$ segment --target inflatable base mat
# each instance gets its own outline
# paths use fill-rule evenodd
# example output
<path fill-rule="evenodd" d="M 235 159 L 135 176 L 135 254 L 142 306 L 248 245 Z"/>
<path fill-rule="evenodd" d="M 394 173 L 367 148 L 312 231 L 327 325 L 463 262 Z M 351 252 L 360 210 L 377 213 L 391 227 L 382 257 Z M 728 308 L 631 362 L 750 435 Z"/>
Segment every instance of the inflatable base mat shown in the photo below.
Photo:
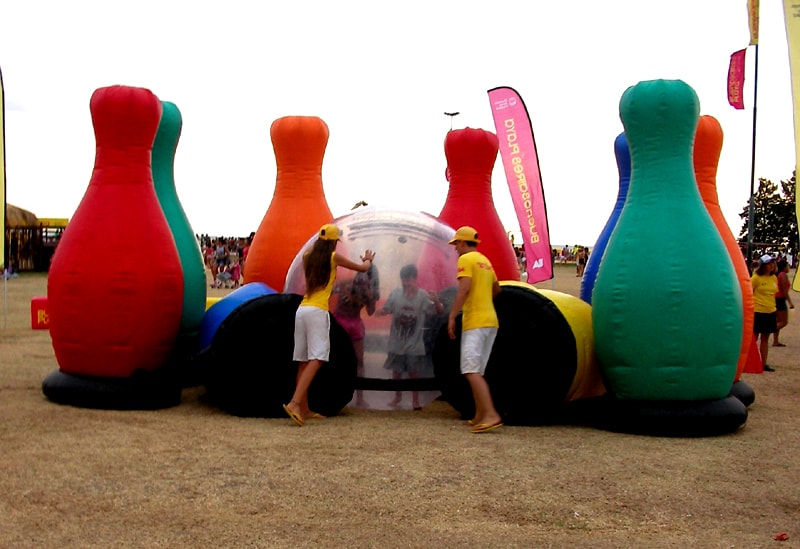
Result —
<path fill-rule="evenodd" d="M 56 371 L 47 376 L 42 384 L 43 394 L 53 402 L 77 407 L 114 410 L 154 410 L 172 407 L 180 404 L 182 393 L 181 385 L 174 375 L 162 368 L 151 372 L 138 372 L 127 378 L 109 378 L 68 374 L 60 371 Z"/>
<path fill-rule="evenodd" d="M 175 373 L 181 385 L 185 388 L 203 386 L 203 374 L 202 370 L 198 365 L 194 358 L 198 356 L 199 346 L 198 332 L 193 333 L 180 333 L 177 338 L 176 343 L 170 361 L 170 367 L 174 369 Z"/>
<path fill-rule="evenodd" d="M 650 401 L 617 399 L 611 396 L 601 397 L 602 403 L 595 408 L 591 424 L 597 428 L 610 431 L 634 434 L 675 437 L 698 437 L 715 436 L 734 432 L 746 423 L 748 413 L 747 408 L 738 398 L 731 396 L 722 399 L 694 401 Z"/>
<path fill-rule="evenodd" d="M 739 399 L 747 408 L 755 402 L 755 392 L 752 387 L 742 380 L 741 379 L 733 383 L 730 395 Z"/>

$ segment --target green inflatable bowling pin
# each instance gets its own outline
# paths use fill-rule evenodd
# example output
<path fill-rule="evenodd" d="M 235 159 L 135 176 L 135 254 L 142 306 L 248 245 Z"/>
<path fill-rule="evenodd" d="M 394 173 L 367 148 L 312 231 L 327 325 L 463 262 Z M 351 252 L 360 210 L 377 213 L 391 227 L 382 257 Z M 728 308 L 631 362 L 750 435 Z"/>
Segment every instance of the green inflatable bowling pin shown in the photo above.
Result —
<path fill-rule="evenodd" d="M 197 350 L 200 326 L 205 310 L 207 291 L 205 267 L 197 239 L 177 195 L 174 176 L 174 159 L 182 127 L 182 118 L 179 110 L 174 103 L 162 101 L 162 114 L 152 151 L 152 168 L 155 191 L 176 245 L 182 269 L 184 290 L 181 323 L 176 352 L 178 358 L 188 359 Z M 152 259 L 152 269 L 157 273 L 159 261 L 157 257 Z"/>
<path fill-rule="evenodd" d="M 627 199 L 603 257 L 592 296 L 592 315 L 597 359 L 612 394 L 618 399 L 670 401 L 682 401 L 727 398 L 736 373 L 743 325 L 742 293 L 727 249 L 701 198 L 695 178 L 692 153 L 700 106 L 695 91 L 681 80 L 642 81 L 624 91 L 618 107 L 631 154 L 632 172 Z"/>

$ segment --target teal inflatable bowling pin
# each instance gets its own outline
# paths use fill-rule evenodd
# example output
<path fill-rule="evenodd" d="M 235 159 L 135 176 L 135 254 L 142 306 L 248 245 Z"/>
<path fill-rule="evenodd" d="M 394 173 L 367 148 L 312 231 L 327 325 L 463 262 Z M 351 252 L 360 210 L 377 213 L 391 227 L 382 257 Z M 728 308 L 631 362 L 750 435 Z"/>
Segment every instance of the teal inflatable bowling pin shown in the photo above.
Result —
<path fill-rule="evenodd" d="M 627 198 L 616 227 L 603 256 L 592 295 L 592 314 L 597 360 L 613 395 L 619 399 L 682 401 L 726 398 L 734 380 L 740 351 L 743 317 L 742 294 L 728 251 L 701 198 L 695 178 L 692 152 L 700 105 L 695 91 L 682 80 L 656 80 L 641 82 L 627 89 L 621 97 L 619 110 L 631 156 L 632 172 Z"/>
<path fill-rule="evenodd" d="M 178 197 L 174 175 L 174 165 L 175 155 L 182 128 L 182 119 L 180 111 L 174 103 L 162 101 L 162 113 L 152 152 L 152 167 L 155 190 L 176 245 L 183 274 L 183 303 L 180 329 L 176 351 L 185 358 L 189 358 L 198 350 L 199 330 L 205 311 L 207 289 L 205 267 L 197 239 Z"/>

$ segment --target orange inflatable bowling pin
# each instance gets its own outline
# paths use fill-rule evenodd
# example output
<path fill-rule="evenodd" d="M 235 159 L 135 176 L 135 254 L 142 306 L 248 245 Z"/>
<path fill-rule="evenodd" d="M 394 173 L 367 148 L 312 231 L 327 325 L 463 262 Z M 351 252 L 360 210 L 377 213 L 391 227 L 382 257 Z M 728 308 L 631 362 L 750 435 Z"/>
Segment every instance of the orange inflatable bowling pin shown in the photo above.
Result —
<path fill-rule="evenodd" d="M 709 115 L 701 115 L 699 120 L 693 148 L 693 157 L 695 176 L 702 199 L 715 225 L 721 236 L 729 254 L 741 289 L 744 313 L 743 334 L 735 380 L 739 379 L 747 363 L 753 337 L 754 301 L 749 271 L 738 243 L 724 218 L 718 199 L 716 176 L 723 140 L 723 131 L 717 119 Z"/>
<path fill-rule="evenodd" d="M 283 291 L 288 270 L 294 258 L 308 239 L 315 235 L 320 226 L 332 220 L 333 216 L 327 203 L 323 188 L 321 175 L 322 163 L 329 136 L 328 126 L 321 118 L 310 116 L 289 116 L 274 120 L 270 131 L 277 167 L 276 183 L 272 201 L 254 236 L 245 265 L 244 279 L 246 283 L 260 282 L 279 292 Z"/>

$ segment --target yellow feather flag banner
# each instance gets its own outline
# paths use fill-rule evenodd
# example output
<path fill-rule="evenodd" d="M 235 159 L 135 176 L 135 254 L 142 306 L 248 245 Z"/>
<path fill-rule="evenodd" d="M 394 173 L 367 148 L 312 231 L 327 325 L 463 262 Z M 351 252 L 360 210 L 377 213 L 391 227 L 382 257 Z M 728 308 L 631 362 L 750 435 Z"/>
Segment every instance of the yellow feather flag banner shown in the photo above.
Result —
<path fill-rule="evenodd" d="M 785 24 L 789 54 L 792 89 L 795 140 L 796 166 L 800 161 L 800 4 L 795 0 L 784 0 L 784 8 Z M 796 271 L 792 287 L 796 291 L 800 291 L 800 279 Z M 800 210 L 796 199 L 796 216 L 800 220 Z"/>
<path fill-rule="evenodd" d="M 750 34 L 750 40 L 749 45 L 758 45 L 759 23 L 759 0 L 747 0 L 748 18 Z"/>
<path fill-rule="evenodd" d="M 4 125 L 4 98 L 2 73 L 0 70 L 0 202 L 2 202 L 2 211 L 0 211 L 0 222 L 1 220 L 4 233 L 2 241 L 0 241 L 0 269 L 4 269 L 6 253 L 5 245 L 6 209 L 6 199 L 5 195 L 6 191 L 5 160 L 5 147 L 4 140 L 5 136 Z"/>

